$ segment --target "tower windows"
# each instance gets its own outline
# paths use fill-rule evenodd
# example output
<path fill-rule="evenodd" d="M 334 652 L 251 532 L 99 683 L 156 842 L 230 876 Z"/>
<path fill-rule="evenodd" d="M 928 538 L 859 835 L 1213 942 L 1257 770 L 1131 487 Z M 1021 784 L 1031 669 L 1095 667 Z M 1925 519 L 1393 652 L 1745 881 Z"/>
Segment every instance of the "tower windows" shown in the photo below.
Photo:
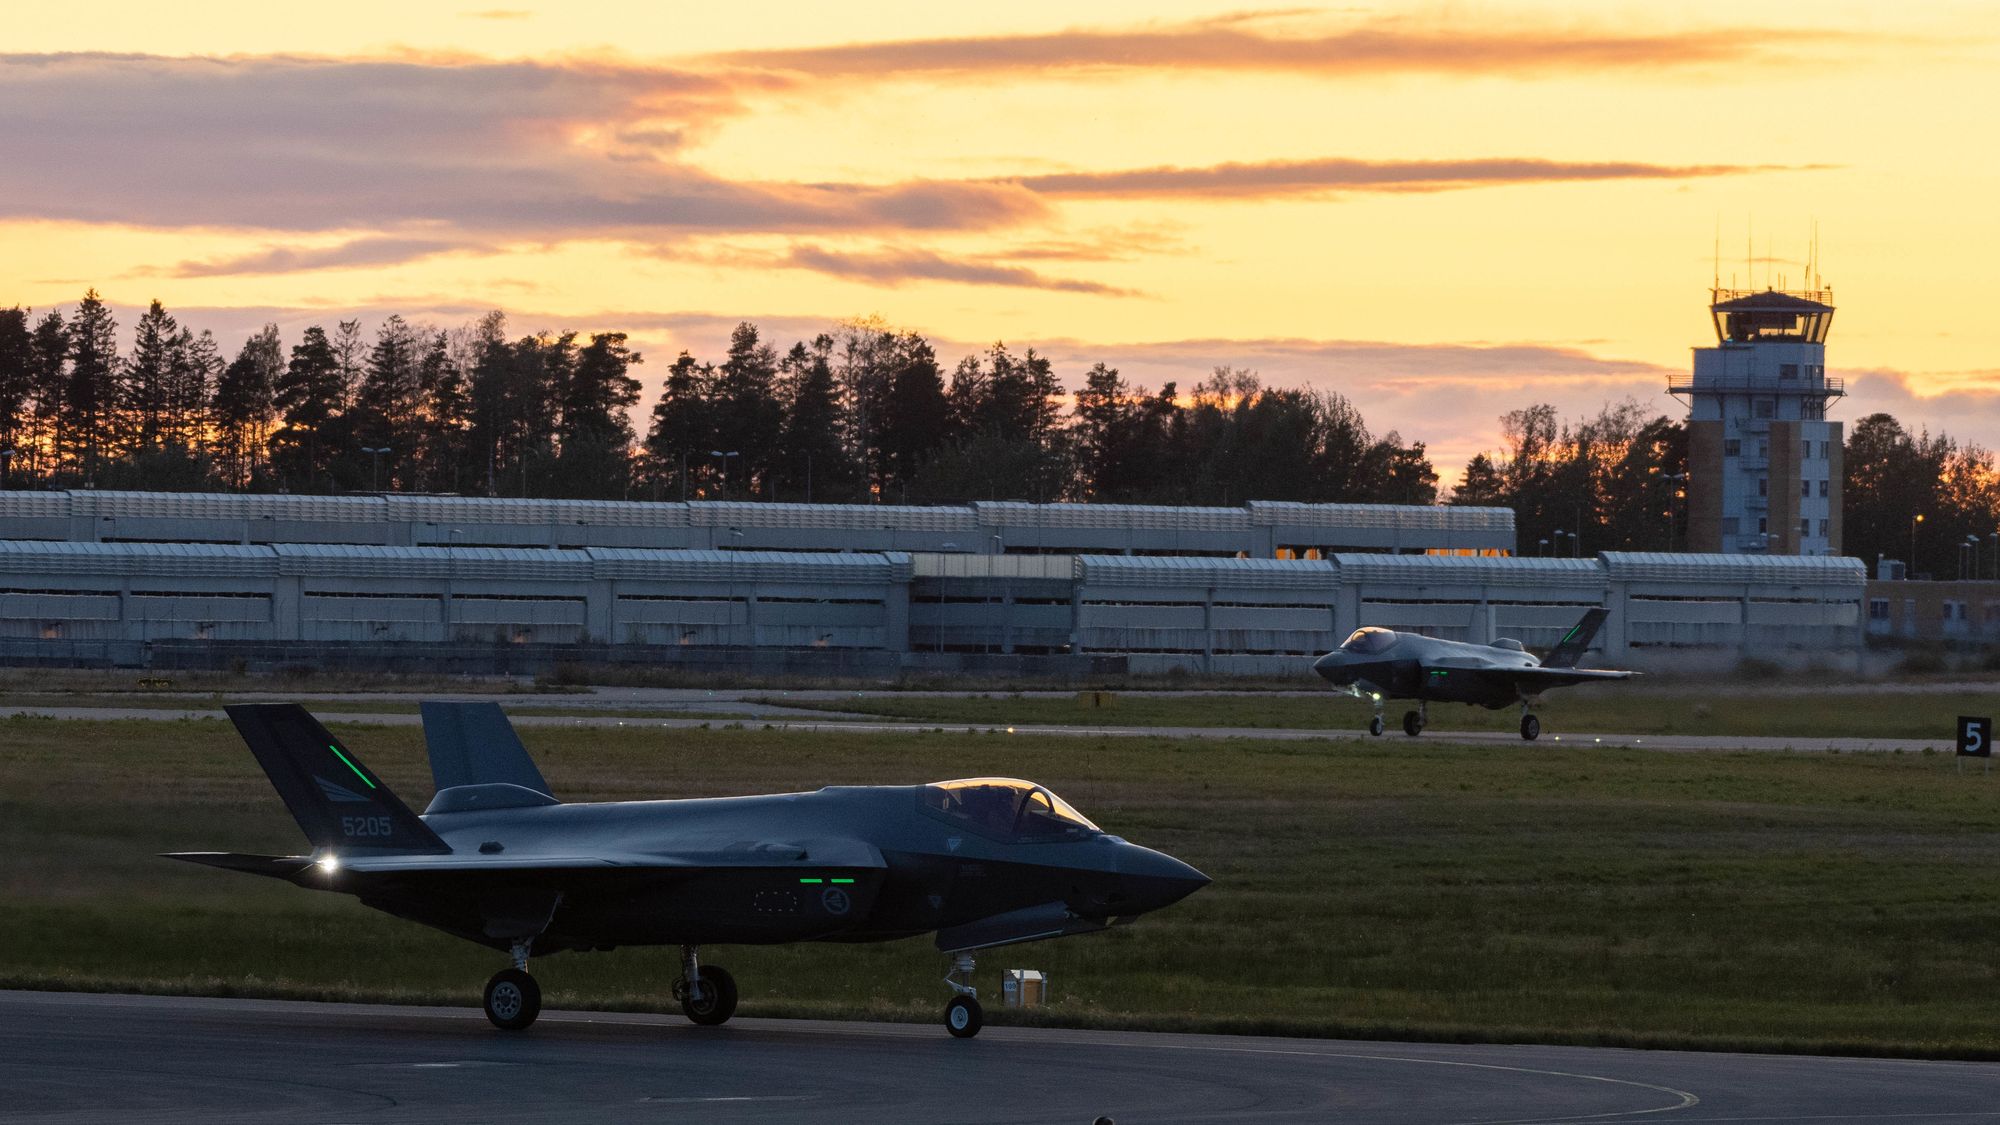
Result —
<path fill-rule="evenodd" d="M 1799 375 L 1799 365 L 1795 363 L 1779 364 L 1779 377 L 1782 379 L 1796 379 Z"/>
<path fill-rule="evenodd" d="M 1758 480 L 1758 495 L 1761 497 L 1768 497 L 1769 493 L 1769 482 L 1768 477 L 1760 477 Z"/>
<path fill-rule="evenodd" d="M 1723 447 L 1723 452 L 1726 457 L 1739 457 L 1741 454 L 1741 446 L 1742 444 L 1740 439 L 1731 438 L 1724 440 Z"/>
<path fill-rule="evenodd" d="M 1768 398 L 1758 398 L 1753 400 L 1752 405 L 1753 418 L 1760 419 L 1772 419 L 1775 414 L 1775 400 Z"/>

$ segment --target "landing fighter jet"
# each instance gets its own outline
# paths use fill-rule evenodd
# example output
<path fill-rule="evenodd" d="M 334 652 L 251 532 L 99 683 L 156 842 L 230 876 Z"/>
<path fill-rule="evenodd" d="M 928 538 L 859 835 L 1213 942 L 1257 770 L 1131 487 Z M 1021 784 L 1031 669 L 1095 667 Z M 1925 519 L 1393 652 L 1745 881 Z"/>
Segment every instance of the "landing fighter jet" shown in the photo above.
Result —
<path fill-rule="evenodd" d="M 1313 671 L 1350 694 L 1372 701 L 1375 710 L 1368 727 L 1372 736 L 1383 734 L 1382 702 L 1385 697 L 1417 700 L 1417 708 L 1404 713 L 1403 730 L 1413 737 L 1427 726 L 1427 704 L 1431 701 L 1462 702 L 1497 710 L 1518 702 L 1521 708 L 1520 735 L 1526 741 L 1538 738 L 1541 723 L 1531 710 L 1544 690 L 1585 682 L 1624 679 L 1637 674 L 1629 671 L 1580 669 L 1576 665 L 1608 614 L 1603 608 L 1592 608 L 1541 661 L 1516 640 L 1506 637 L 1485 645 L 1437 639 L 1375 627 L 1358 628 L 1338 649 L 1316 660 Z"/>
<path fill-rule="evenodd" d="M 484 1013 L 500 1029 L 526 1029 L 540 1013 L 540 988 L 526 970 L 530 956 L 638 945 L 680 945 L 683 971 L 672 993 L 695 1024 L 720 1025 L 734 1013 L 739 992 L 729 972 L 699 960 L 701 944 L 887 941 L 935 931 L 937 948 L 951 957 L 946 1027 L 957 1038 L 976 1035 L 984 1017 L 970 980 L 977 950 L 1104 929 L 1176 902 L 1210 882 L 1201 872 L 1171 857 L 1107 834 L 1052 792 L 1028 781 L 980 777 L 928 785 L 830 787 L 811 792 L 725 798 L 570 804 L 557 801 L 496 704 L 425 704 L 423 710 L 436 794 L 421 817 L 404 805 L 381 778 L 296 703 L 230 706 L 228 714 L 313 846 L 311 855 L 272 856 L 217 852 L 170 853 L 170 858 L 279 878 L 305 888 L 353 894 L 365 905 L 506 952 L 513 961 L 484 987 Z"/>

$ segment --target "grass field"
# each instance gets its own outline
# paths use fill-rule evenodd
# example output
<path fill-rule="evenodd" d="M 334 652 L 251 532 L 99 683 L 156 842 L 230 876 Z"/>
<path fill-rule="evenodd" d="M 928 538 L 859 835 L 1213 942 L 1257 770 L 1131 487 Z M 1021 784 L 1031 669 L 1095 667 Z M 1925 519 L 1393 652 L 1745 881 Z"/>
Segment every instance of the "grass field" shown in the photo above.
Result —
<path fill-rule="evenodd" d="M 2000 690 L 1924 690 L 1887 693 L 1809 694 L 1745 691 L 1725 692 L 1633 690 L 1614 685 L 1556 692 L 1537 710 L 1548 732 L 1578 731 L 1643 735 L 1700 735 L 1894 738 L 1951 737 L 1954 715 L 2000 713 Z M 1371 708 L 1364 702 L 1329 691 L 1322 695 L 1115 695 L 1110 707 L 1084 707 L 1074 698 L 861 696 L 835 701 L 799 701 L 777 694 L 759 700 L 797 707 L 962 726 L 1064 724 L 1360 730 L 1366 727 Z M 1428 738 L 1448 738 L 1452 731 L 1514 731 L 1519 726 L 1518 708 L 1492 711 L 1458 704 L 1433 704 Z M 1397 731 L 1408 701 L 1385 700 L 1383 711 L 1392 732 Z"/>
<path fill-rule="evenodd" d="M 1115 932 L 998 951 L 983 956 L 978 984 L 996 998 L 999 969 L 1030 966 L 1051 973 L 1056 1003 L 1040 1017 L 1051 1022 L 1342 1035 L 2000 1056 L 2000 982 L 1989 954 L 2000 911 L 2000 778 L 1957 770 L 1949 755 L 1663 754 L 1547 746 L 1466 749 L 1431 739 L 1380 744 L 783 733 L 720 729 L 678 732 L 534 730 L 526 736 L 560 795 L 573 799 L 708 795 L 999 773 L 1042 780 L 1112 831 L 1194 862 L 1217 881 L 1184 903 Z M 300 851 L 301 837 L 226 722 L 95 723 L 0 719 L 0 984 L 472 1004 L 499 955 L 363 909 L 350 899 L 153 858 L 164 850 Z M 933 1020 L 941 1009 L 943 958 L 922 939 L 877 946 L 715 947 L 705 953 L 738 977 L 745 1015 L 858 1015 Z M 534 966 L 554 1006 L 664 1008 L 678 962 L 669 950 L 633 950 L 542 958 Z M 418 808 L 430 791 L 416 728 L 342 727 L 342 736 Z"/>

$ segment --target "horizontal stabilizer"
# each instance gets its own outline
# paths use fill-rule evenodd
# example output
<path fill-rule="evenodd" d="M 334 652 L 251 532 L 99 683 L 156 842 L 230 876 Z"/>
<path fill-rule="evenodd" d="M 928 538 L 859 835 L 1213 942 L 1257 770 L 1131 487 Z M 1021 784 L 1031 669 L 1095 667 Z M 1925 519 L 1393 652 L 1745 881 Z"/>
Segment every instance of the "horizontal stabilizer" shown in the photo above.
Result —
<path fill-rule="evenodd" d="M 499 705 L 492 702 L 456 702 L 426 701 L 419 704 L 425 738 L 436 790 L 491 784 L 515 785 L 553 796 L 552 792 Z"/>
<path fill-rule="evenodd" d="M 224 869 L 287 879 L 312 866 L 315 861 L 311 856 L 273 856 L 227 852 L 181 852 L 177 853 L 162 853 L 163 857 Z"/>

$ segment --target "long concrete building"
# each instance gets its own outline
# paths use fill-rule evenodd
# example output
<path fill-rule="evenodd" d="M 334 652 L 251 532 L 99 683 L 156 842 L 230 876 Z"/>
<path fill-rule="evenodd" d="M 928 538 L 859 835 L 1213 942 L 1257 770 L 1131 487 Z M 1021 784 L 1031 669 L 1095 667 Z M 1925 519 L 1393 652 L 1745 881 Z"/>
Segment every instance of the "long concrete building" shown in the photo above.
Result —
<path fill-rule="evenodd" d="M 1532 647 L 1550 645 L 1591 605 L 1611 610 L 1596 647 L 1603 661 L 1644 668 L 1732 662 L 1743 654 L 1802 663 L 1859 659 L 1866 575 L 1858 559 L 1615 553 L 1581 559 L 1339 552 L 1308 559 L 1085 553 L 1067 554 L 551 546 L 515 547 L 278 542 L 144 542 L 14 538 L 0 541 L 0 660 L 18 663 L 225 667 L 293 664 L 537 672 L 560 662 L 670 664 L 698 670 L 886 675 L 926 669 L 1072 674 L 1102 672 L 1303 675 L 1311 659 L 1363 624 L 1478 642 L 1511 635 Z"/>
<path fill-rule="evenodd" d="M 1182 556 L 1307 557 L 1343 552 L 1511 554 L 1515 549 L 1514 512 L 1505 508 L 1273 502 L 1253 501 L 1235 508 L 993 502 L 937 506 L 543 500 L 400 495 L 315 496 L 268 494 L 77 491 L 0 493 L 0 538 L 81 542 L 154 542 L 228 544 L 328 544 L 378 546 L 699 549 L 738 551 L 913 551 L 988 555 L 1097 553 Z"/>

